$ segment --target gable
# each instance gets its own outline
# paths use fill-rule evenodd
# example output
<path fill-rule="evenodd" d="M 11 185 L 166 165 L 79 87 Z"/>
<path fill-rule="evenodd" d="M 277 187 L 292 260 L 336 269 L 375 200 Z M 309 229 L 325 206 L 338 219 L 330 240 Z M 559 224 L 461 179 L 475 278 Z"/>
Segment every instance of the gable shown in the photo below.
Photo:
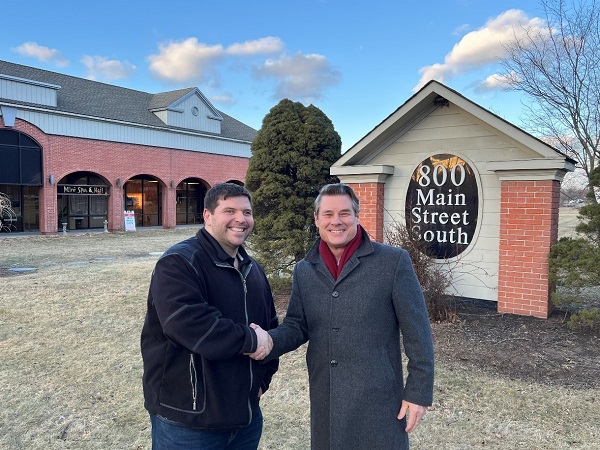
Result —
<path fill-rule="evenodd" d="M 153 108 L 152 112 L 166 124 L 170 126 L 217 134 L 221 134 L 221 123 L 224 119 L 204 95 L 197 89 L 188 89 L 186 93 L 174 99 L 169 99 L 170 103 Z M 172 93 L 164 93 L 165 97 Z M 158 94 L 156 97 L 161 98 Z"/>
<path fill-rule="evenodd" d="M 534 168 L 541 165 L 572 170 L 573 161 L 550 146 L 472 102 L 454 91 L 433 80 L 424 87 L 377 126 L 344 154 L 332 167 L 331 173 L 346 172 L 343 167 L 360 165 L 387 164 L 394 165 L 395 157 L 401 154 L 453 151 L 477 152 L 477 159 L 483 159 L 490 162 L 490 167 L 497 167 L 502 170 Z"/>
<path fill-rule="evenodd" d="M 398 165 L 397 159 L 414 154 L 460 153 L 472 159 L 483 160 L 491 162 L 528 161 L 543 158 L 556 158 L 555 153 L 547 151 L 545 155 L 541 155 L 533 149 L 491 127 L 486 123 L 466 113 L 455 105 L 451 104 L 445 107 L 433 109 L 428 113 L 390 137 L 386 143 L 377 149 L 363 153 L 360 164 L 381 164 Z"/>

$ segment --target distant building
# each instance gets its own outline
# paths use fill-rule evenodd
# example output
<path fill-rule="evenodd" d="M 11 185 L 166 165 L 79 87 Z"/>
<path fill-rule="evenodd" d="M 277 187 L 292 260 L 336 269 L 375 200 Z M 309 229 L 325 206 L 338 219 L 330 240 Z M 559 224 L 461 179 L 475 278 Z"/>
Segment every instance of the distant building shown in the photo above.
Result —
<path fill-rule="evenodd" d="M 43 234 L 53 234 L 61 230 L 107 228 L 111 230 L 124 229 L 124 211 L 134 211 L 136 227 L 157 226 L 171 228 L 181 224 L 193 224 L 202 222 L 203 199 L 206 190 L 217 182 L 230 181 L 243 184 L 248 166 L 251 146 L 256 130 L 217 110 L 197 88 L 152 94 L 8 62 L 0 60 L 0 193 L 8 194 L 14 214 L 3 219 L 3 228 L 13 231 L 38 231 Z"/>

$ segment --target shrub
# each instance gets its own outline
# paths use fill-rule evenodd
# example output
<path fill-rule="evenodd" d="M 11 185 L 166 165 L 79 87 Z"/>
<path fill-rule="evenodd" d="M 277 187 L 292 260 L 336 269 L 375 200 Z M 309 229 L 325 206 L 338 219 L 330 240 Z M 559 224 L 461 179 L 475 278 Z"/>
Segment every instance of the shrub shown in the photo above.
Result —
<path fill-rule="evenodd" d="M 600 330 L 600 309 L 596 308 L 591 308 L 587 309 L 583 309 L 577 312 L 572 314 L 567 324 L 570 329 L 575 330 L 590 330 L 588 331 Z"/>
<path fill-rule="evenodd" d="M 448 268 L 436 262 L 426 254 L 428 244 L 411 235 L 410 231 L 400 223 L 395 222 L 385 230 L 386 240 L 389 245 L 405 249 L 409 254 L 423 291 L 430 319 L 437 322 L 446 321 L 454 321 L 456 317 L 456 310 L 453 296 L 447 292 L 452 285 L 451 276 Z"/>
<path fill-rule="evenodd" d="M 278 274 L 268 273 L 267 276 L 272 291 L 274 295 L 279 294 L 286 294 L 291 292 L 292 277 L 287 274 Z"/>

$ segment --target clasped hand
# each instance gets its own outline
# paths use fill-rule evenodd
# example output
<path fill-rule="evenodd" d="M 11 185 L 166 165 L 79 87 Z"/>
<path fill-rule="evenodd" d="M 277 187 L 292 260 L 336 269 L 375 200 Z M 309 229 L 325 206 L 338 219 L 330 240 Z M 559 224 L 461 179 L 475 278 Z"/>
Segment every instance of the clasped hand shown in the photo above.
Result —
<path fill-rule="evenodd" d="M 253 323 L 249 325 L 255 332 L 257 336 L 258 342 L 255 352 L 246 354 L 251 358 L 257 360 L 262 360 L 267 357 L 273 348 L 273 342 L 271 336 L 263 329 L 258 325 Z"/>

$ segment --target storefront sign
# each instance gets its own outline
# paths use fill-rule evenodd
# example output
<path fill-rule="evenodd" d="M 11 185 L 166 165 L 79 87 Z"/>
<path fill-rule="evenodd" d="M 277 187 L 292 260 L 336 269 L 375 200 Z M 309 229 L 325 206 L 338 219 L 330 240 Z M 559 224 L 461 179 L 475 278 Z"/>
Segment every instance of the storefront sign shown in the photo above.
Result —
<path fill-rule="evenodd" d="M 135 215 L 134 211 L 126 211 L 128 210 L 124 211 L 125 229 L 127 231 L 136 231 L 135 216 Z"/>
<path fill-rule="evenodd" d="M 441 259 L 451 258 L 459 255 L 470 245 L 473 239 L 478 219 L 478 193 L 476 177 L 472 169 L 462 158 L 449 154 L 439 154 L 430 157 L 419 164 L 413 173 L 407 193 L 405 208 L 406 225 L 415 239 L 428 243 L 426 254 L 432 258 Z"/>
<path fill-rule="evenodd" d="M 97 185 L 57 185 L 57 194 L 62 195 L 108 195 L 108 191 L 107 186 Z"/>

